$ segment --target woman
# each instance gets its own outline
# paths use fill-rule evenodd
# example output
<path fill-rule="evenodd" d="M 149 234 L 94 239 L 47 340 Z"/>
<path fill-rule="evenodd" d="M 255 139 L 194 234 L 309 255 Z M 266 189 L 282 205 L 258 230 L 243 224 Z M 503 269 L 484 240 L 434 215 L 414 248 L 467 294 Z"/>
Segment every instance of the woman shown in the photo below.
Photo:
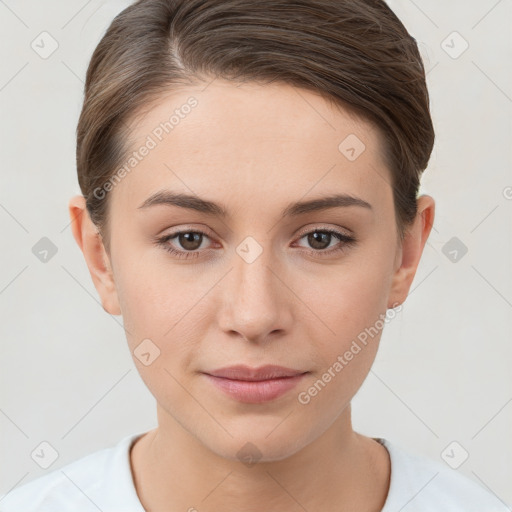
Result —
<path fill-rule="evenodd" d="M 69 202 L 74 237 L 80 247 L 106 312 L 122 316 L 130 350 L 140 375 L 157 401 L 158 428 L 126 437 L 114 447 L 96 452 L 9 493 L 2 501 L 3 510 L 201 511 L 354 510 L 368 512 L 406 510 L 497 511 L 502 504 L 472 481 L 432 461 L 407 453 L 385 439 L 366 437 L 352 430 L 350 402 L 367 376 L 375 357 L 383 327 L 406 299 L 434 220 L 435 201 L 428 195 L 417 196 L 421 174 L 428 164 L 434 141 L 424 69 L 415 41 L 383 0 L 215 0 L 139 0 L 116 17 L 95 50 L 87 72 L 84 103 L 77 131 L 77 168 L 82 194 Z"/>

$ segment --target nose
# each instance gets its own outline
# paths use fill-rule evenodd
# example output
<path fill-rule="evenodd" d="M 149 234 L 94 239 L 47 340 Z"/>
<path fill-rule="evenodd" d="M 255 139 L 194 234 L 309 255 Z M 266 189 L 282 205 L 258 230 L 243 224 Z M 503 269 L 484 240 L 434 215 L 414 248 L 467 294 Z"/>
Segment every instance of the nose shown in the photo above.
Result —
<path fill-rule="evenodd" d="M 253 261 L 243 257 L 235 251 L 232 260 L 232 269 L 223 281 L 221 302 L 220 300 L 219 320 L 220 328 L 229 335 L 233 337 L 237 335 L 242 338 L 252 342 L 260 343 L 283 334 L 289 330 L 292 323 L 292 294 L 289 289 L 284 283 L 286 280 L 280 266 L 272 256 L 270 249 L 266 249 Z"/>

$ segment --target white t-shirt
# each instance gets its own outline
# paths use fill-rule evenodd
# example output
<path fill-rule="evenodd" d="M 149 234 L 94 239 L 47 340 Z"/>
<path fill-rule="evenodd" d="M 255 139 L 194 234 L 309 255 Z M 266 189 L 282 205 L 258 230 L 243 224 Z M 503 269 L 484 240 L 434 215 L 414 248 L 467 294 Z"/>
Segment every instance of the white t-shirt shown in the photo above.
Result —
<path fill-rule="evenodd" d="M 114 446 L 97 451 L 12 490 L 0 498 L 0 512 L 145 512 L 138 498 L 134 485 L 131 470 L 129 452 L 131 445 L 143 432 L 124 437 Z M 510 512 L 509 508 L 495 496 L 473 481 L 450 468 L 425 457 L 408 453 L 396 444 L 381 438 L 374 438 L 389 450 L 391 465 L 391 475 L 389 492 L 382 512 Z"/>

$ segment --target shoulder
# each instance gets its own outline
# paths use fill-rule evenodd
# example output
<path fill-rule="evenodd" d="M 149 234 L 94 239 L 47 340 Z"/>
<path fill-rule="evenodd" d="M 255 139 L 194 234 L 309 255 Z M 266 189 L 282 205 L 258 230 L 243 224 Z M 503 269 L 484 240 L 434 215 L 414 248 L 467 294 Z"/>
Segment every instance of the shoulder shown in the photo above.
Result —
<path fill-rule="evenodd" d="M 96 451 L 34 480 L 15 488 L 0 498 L 0 511 L 5 512 L 47 512 L 77 510 L 84 512 L 101 510 L 105 512 L 128 510 L 135 512 L 143 512 L 134 487 L 129 458 L 129 450 L 134 440 L 142 434 L 138 433 L 124 437 L 116 445 Z"/>
<path fill-rule="evenodd" d="M 447 466 L 423 456 L 407 452 L 399 445 L 382 438 L 375 439 L 384 445 L 390 454 L 391 466 L 390 486 L 388 496 L 382 512 L 394 512 L 398 510 L 413 510 L 417 512 L 435 511 L 440 512 L 506 512 L 510 509 L 496 496 L 477 483 Z"/>

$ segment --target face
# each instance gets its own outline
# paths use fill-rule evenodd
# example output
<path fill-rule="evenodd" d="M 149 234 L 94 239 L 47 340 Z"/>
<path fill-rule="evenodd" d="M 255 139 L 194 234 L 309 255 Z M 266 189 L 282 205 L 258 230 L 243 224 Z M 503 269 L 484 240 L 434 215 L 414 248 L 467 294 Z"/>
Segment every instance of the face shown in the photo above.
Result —
<path fill-rule="evenodd" d="M 160 423 L 177 423 L 204 446 L 223 457 L 234 458 L 247 441 L 255 445 L 266 460 L 285 458 L 318 438 L 341 417 L 367 375 L 375 357 L 387 308 L 393 307 L 392 281 L 400 255 L 396 229 L 390 173 L 383 162 L 381 140 L 375 127 L 329 104 L 317 94 L 285 85 L 234 84 L 217 79 L 205 89 L 205 83 L 158 99 L 134 124 L 131 147 L 139 156 L 110 191 L 111 264 L 116 295 L 136 366 L 158 404 Z M 266 365 L 280 365 L 301 374 L 293 379 L 237 385 L 206 375 L 234 364 L 257 368 Z M 338 199 L 323 209 L 318 199 L 347 196 L 358 200 Z M 172 193 L 193 196 L 177 205 L 171 198 Z M 176 110 L 172 126 L 164 124 Z"/>

